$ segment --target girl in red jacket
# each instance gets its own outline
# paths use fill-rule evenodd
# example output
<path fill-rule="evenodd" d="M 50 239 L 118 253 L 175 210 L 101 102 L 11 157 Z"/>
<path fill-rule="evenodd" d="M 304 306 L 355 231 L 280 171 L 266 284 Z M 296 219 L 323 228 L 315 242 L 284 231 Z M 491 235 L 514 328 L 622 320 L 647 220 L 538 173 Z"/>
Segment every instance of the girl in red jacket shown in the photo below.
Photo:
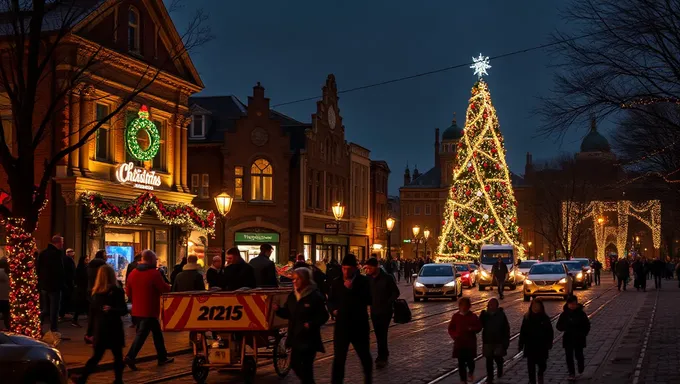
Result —
<path fill-rule="evenodd" d="M 474 382 L 474 376 L 475 365 L 474 361 L 477 349 L 476 340 L 476 334 L 482 330 L 482 325 L 477 315 L 470 311 L 471 303 L 469 298 L 463 297 L 458 300 L 459 311 L 453 315 L 448 327 L 449 336 L 454 340 L 453 357 L 458 359 L 459 372 L 461 383 Z"/>

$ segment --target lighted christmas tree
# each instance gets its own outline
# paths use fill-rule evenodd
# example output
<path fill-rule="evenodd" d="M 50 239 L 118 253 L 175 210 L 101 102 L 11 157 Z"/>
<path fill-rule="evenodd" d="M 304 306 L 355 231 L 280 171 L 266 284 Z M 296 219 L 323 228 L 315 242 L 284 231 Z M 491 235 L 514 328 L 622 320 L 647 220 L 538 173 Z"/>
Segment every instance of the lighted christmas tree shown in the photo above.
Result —
<path fill-rule="evenodd" d="M 478 256 L 482 244 L 493 243 L 514 244 L 519 247 L 521 230 L 517 223 L 516 204 L 509 169 L 505 160 L 505 151 L 497 117 L 486 82 L 481 78 L 489 67 L 488 58 L 480 56 L 474 59 L 475 64 L 471 66 L 479 77 L 473 88 L 467 111 L 464 133 L 458 144 L 457 151 L 456 165 L 453 170 L 453 181 L 445 209 L 437 255 L 465 259 Z"/>

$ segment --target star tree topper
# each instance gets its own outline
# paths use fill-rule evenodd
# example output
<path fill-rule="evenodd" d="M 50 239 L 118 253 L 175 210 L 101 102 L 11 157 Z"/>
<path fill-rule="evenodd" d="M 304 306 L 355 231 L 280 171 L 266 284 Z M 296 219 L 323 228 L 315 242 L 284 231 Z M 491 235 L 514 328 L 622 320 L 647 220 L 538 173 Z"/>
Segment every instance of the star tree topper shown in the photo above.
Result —
<path fill-rule="evenodd" d="M 474 75 L 478 75 L 480 79 L 484 76 L 488 76 L 487 68 L 488 69 L 492 67 L 489 64 L 489 56 L 484 56 L 480 53 L 478 58 L 473 57 L 473 64 L 469 67 L 474 70 Z"/>

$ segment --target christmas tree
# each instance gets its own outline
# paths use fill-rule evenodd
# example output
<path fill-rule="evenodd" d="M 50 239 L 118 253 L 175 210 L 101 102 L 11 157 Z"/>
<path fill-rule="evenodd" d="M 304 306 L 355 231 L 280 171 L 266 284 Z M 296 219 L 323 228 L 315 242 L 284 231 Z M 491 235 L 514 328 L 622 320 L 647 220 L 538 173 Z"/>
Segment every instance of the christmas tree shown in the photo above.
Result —
<path fill-rule="evenodd" d="M 516 205 L 509 170 L 505 160 L 504 146 L 495 109 L 492 103 L 487 83 L 481 78 L 489 67 L 488 59 L 479 55 L 472 67 L 480 78 L 473 87 L 467 111 L 464 133 L 458 145 L 452 185 L 444 213 L 443 228 L 439 239 L 438 254 L 459 259 L 467 259 L 478 256 L 482 244 L 498 242 L 517 245 L 521 251 L 520 239 L 521 229 L 517 223 Z"/>

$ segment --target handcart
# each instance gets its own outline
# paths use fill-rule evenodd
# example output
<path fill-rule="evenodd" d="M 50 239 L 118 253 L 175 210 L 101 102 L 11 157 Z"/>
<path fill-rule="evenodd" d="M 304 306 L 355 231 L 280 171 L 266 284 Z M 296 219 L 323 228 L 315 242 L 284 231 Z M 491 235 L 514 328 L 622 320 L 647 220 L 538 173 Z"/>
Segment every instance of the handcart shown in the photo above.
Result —
<path fill-rule="evenodd" d="M 283 288 L 267 288 L 233 291 L 208 291 L 168 293 L 161 296 L 161 323 L 163 331 L 190 331 L 194 357 L 192 363 L 192 376 L 197 383 L 204 383 L 211 368 L 221 370 L 241 371 L 245 383 L 252 383 L 256 375 L 258 360 L 271 358 L 276 372 L 282 378 L 286 376 L 290 370 L 290 352 L 285 346 L 287 321 L 276 316 L 273 309 L 273 304 L 283 306 L 291 290 Z"/>

